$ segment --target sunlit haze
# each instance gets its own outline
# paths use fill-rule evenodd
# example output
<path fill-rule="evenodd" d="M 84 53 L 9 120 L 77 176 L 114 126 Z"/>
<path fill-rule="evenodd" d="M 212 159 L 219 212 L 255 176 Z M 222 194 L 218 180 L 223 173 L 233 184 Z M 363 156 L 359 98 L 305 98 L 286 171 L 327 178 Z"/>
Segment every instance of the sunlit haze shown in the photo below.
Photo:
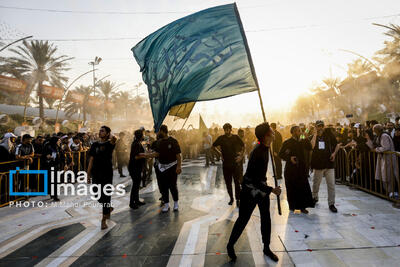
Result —
<path fill-rule="evenodd" d="M 386 37 L 383 28 L 372 25 L 372 23 L 389 24 L 399 24 L 400 6 L 398 0 L 367 1 L 363 0 L 339 0 L 265 1 L 245 0 L 237 3 L 246 33 L 260 86 L 267 117 L 277 120 L 285 121 L 285 117 L 280 115 L 289 110 L 297 96 L 307 92 L 313 84 L 330 77 L 344 77 L 348 63 L 357 57 L 340 49 L 352 50 L 366 57 L 372 57 L 374 53 L 381 48 Z M 101 77 L 111 74 L 110 79 L 118 84 L 124 83 L 120 90 L 133 90 L 135 84 L 142 82 L 141 74 L 130 49 L 142 38 L 172 21 L 200 10 L 222 4 L 231 3 L 231 1 L 198 1 L 178 0 L 174 1 L 160 0 L 67 1 L 63 0 L 54 1 L 2 0 L 0 6 L 45 9 L 50 11 L 35 11 L 0 8 L 0 21 L 19 31 L 21 36 L 33 35 L 35 39 L 50 39 L 57 45 L 60 53 L 74 57 L 67 76 L 72 79 L 91 68 L 88 64 L 96 56 L 102 57 L 103 61 L 97 67 L 96 76 Z M 221 124 L 227 120 L 235 126 L 255 125 L 262 118 L 258 94 L 254 92 L 220 100 L 198 103 L 188 123 L 198 124 L 198 113 L 201 113 L 208 127 L 214 122 Z M 79 81 L 82 85 L 89 85 L 93 82 L 89 75 Z M 62 10 L 79 11 L 84 13 L 54 12 L 50 10 Z M 131 14 L 104 14 L 103 12 L 131 12 Z M 147 87 L 141 86 L 138 93 L 147 94 Z M 98 12 L 101 14 L 88 14 L 82 11 Z M 15 38 L 15 36 L 2 36 L 2 39 Z M 132 14 L 135 11 L 143 14 Z"/>

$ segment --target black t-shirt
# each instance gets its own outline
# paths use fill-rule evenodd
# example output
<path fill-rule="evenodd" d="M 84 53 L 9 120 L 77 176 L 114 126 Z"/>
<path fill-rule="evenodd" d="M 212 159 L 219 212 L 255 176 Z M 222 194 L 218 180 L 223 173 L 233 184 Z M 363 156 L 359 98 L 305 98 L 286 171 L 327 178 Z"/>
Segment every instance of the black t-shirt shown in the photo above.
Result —
<path fill-rule="evenodd" d="M 33 145 L 31 144 L 24 144 L 22 143 L 18 145 L 16 149 L 16 155 L 23 156 L 32 154 L 34 151 Z"/>
<path fill-rule="evenodd" d="M 181 153 L 181 150 L 178 141 L 172 137 L 168 137 L 167 139 L 162 139 L 158 140 L 154 146 L 155 151 L 159 153 L 159 157 L 158 159 L 161 164 L 168 164 L 173 162 L 176 161 L 176 155 Z"/>
<path fill-rule="evenodd" d="M 251 185 L 269 194 L 273 189 L 267 185 L 267 180 L 266 175 L 268 167 L 269 157 L 269 148 L 262 144 L 257 144 L 254 148 L 250 154 L 249 160 L 246 171 L 245 175 L 244 175 L 242 184 L 246 187 L 246 185 Z"/>
<path fill-rule="evenodd" d="M 143 167 L 145 163 L 145 159 L 143 158 L 139 159 L 135 159 L 135 155 L 136 156 L 141 153 L 143 153 L 145 152 L 143 147 L 141 143 L 137 141 L 133 141 L 135 142 L 132 142 L 130 156 L 129 164 L 128 168 L 131 175 L 138 174 L 140 174 L 142 171 Z"/>
<path fill-rule="evenodd" d="M 33 145 L 35 154 L 43 154 L 43 148 L 44 148 L 43 144 L 39 144 L 35 142 Z"/>
<path fill-rule="evenodd" d="M 317 136 L 315 146 L 312 153 L 311 166 L 312 169 L 322 170 L 323 169 L 330 169 L 334 168 L 334 164 L 335 163 L 330 160 L 331 155 L 335 150 L 337 143 L 336 137 L 325 134 L 321 135 L 323 136 Z"/>
<path fill-rule="evenodd" d="M 115 147 L 109 140 L 105 142 L 94 142 L 90 149 L 89 154 L 93 159 L 92 174 L 94 178 L 98 177 L 99 178 L 112 178 L 113 174 L 112 161 L 112 154 Z"/>
<path fill-rule="evenodd" d="M 42 154 L 42 162 L 45 167 L 46 168 L 50 169 L 50 167 L 55 167 L 57 170 L 60 166 L 61 162 L 65 159 L 63 155 L 65 154 L 61 153 L 61 149 L 57 146 L 51 146 L 50 143 L 46 143 L 46 144 L 43 149 Z M 52 158 L 47 158 L 48 155 L 52 156 L 50 157 Z"/>
<path fill-rule="evenodd" d="M 243 142 L 238 135 L 232 135 L 228 137 L 227 135 L 222 135 L 217 138 L 217 139 L 213 144 L 214 147 L 219 146 L 221 147 L 223 159 L 223 165 L 226 166 L 232 166 L 236 164 L 235 159 L 238 155 L 237 154 L 243 150 L 244 144 Z"/>
<path fill-rule="evenodd" d="M 152 142 L 150 146 L 150 149 L 154 151 L 157 151 L 158 141 L 160 140 L 156 140 Z"/>

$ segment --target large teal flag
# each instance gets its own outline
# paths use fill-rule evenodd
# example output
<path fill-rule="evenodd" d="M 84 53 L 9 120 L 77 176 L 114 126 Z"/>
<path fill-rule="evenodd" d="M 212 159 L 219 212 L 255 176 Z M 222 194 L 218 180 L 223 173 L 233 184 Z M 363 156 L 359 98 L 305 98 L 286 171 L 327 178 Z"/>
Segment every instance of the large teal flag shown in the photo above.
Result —
<path fill-rule="evenodd" d="M 217 99 L 257 90 L 258 86 L 246 39 L 240 19 L 236 4 L 228 4 L 207 9 L 182 18 L 163 27 L 145 38 L 132 48 L 133 54 L 140 67 L 143 79 L 148 87 L 149 96 L 156 132 L 158 130 L 171 107 L 184 103 Z"/>

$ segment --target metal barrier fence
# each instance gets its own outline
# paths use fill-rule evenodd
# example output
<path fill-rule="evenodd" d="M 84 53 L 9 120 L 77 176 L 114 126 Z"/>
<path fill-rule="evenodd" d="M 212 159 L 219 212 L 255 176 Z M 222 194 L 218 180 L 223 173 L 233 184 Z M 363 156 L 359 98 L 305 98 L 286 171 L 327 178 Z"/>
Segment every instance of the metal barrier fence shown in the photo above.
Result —
<path fill-rule="evenodd" d="M 400 188 L 399 178 L 400 160 L 400 152 L 391 152 L 389 151 L 381 153 L 369 151 L 361 151 L 356 149 L 352 149 L 348 151 L 344 149 L 340 149 L 335 160 L 335 168 L 336 182 L 347 185 L 391 201 L 396 208 L 400 208 L 400 200 L 399 196 Z"/>
<path fill-rule="evenodd" d="M 0 162 L 0 207 L 7 206 L 12 201 L 16 201 L 29 198 L 26 196 L 10 196 L 10 170 L 16 170 L 17 166 L 20 170 L 39 170 L 43 169 L 42 159 L 39 157 L 34 157 L 33 162 L 29 164 L 27 160 L 17 160 L 5 162 Z M 18 172 L 12 176 L 13 180 L 13 192 L 44 192 L 44 178 L 39 174 L 22 174 Z M 88 151 L 84 151 L 80 152 L 72 152 L 64 154 L 64 160 L 61 164 L 61 170 L 71 170 L 76 173 L 80 171 L 87 171 L 88 161 Z M 51 179 L 49 175 L 47 179 Z"/>

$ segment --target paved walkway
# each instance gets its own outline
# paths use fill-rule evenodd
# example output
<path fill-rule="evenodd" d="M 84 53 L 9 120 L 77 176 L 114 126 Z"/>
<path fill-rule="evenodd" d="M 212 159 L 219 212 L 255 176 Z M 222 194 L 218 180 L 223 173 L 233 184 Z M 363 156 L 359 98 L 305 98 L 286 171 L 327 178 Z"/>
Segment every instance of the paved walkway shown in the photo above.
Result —
<path fill-rule="evenodd" d="M 0 266 L 70 266 L 205 266 L 396 266 L 400 266 L 400 210 L 394 209 L 389 202 L 359 191 L 340 185 L 336 185 L 336 201 L 339 212 L 335 214 L 329 211 L 326 196 L 326 183 L 321 184 L 319 205 L 314 209 L 309 209 L 310 215 L 289 213 L 286 200 L 284 184 L 281 199 L 283 215 L 277 215 L 276 199 L 271 196 L 272 236 L 271 247 L 281 259 L 277 264 L 262 255 L 259 211 L 256 209 L 244 233 L 235 246 L 238 256 L 237 263 L 229 262 L 225 247 L 238 212 L 237 207 L 227 205 L 228 198 L 223 181 L 221 166 L 204 167 L 204 161 L 196 160 L 183 163 L 183 172 L 179 178 L 180 200 L 180 212 L 160 213 L 159 194 L 155 181 L 146 188 L 141 190 L 141 197 L 148 203 L 136 211 L 128 208 L 129 196 L 113 197 L 114 211 L 107 230 L 100 230 L 101 209 L 93 206 L 94 202 L 86 197 L 62 197 L 63 207 L 52 207 L 50 200 L 44 200 L 48 205 L 42 208 L 26 208 L 8 207 L 0 209 Z M 128 183 L 130 179 L 113 178 L 115 183 Z M 274 184 L 271 178 L 269 185 Z"/>

